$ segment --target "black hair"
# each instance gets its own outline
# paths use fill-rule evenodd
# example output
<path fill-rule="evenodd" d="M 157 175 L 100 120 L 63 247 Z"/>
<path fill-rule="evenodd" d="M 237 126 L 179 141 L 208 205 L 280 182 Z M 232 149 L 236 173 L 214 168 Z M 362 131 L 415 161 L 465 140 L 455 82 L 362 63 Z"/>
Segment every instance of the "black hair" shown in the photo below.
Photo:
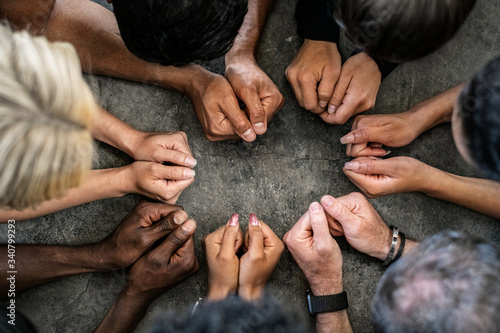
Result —
<path fill-rule="evenodd" d="M 196 60 L 206 61 L 217 58 L 225 54 L 231 47 L 247 12 L 247 0 L 215 0 L 211 1 L 199 0 L 114 0 L 113 5 L 121 36 L 127 47 L 134 55 L 146 61 L 167 65 L 183 66 Z"/>
<path fill-rule="evenodd" d="M 247 333 L 299 333 L 310 332 L 303 325 L 297 321 L 297 317 L 293 312 L 287 311 L 275 300 L 268 296 L 257 302 L 249 302 L 235 296 L 231 296 L 223 300 L 215 302 L 204 302 L 197 308 L 193 314 L 187 312 L 180 314 L 170 311 L 160 316 L 148 333 L 212 333 L 216 332 Z"/>
<path fill-rule="evenodd" d="M 466 149 L 475 167 L 479 169 L 483 174 L 489 178 L 500 181 L 500 57 L 498 57 L 479 70 L 469 81 L 461 92 L 458 99 L 457 112 Z"/>
<path fill-rule="evenodd" d="M 458 333 L 475 333 L 498 332 L 500 324 L 500 252 L 497 247 L 479 239 L 456 232 L 442 232 L 427 239 L 390 267 L 384 274 L 378 285 L 372 305 L 373 324 L 376 332 L 393 333 L 408 333 L 412 332 L 441 333 L 451 332 Z"/>
<path fill-rule="evenodd" d="M 475 4 L 476 0 L 337 0 L 335 18 L 346 31 L 347 36 L 359 47 L 375 58 L 398 63 L 418 59 L 431 53 L 451 39 L 462 24 Z"/>

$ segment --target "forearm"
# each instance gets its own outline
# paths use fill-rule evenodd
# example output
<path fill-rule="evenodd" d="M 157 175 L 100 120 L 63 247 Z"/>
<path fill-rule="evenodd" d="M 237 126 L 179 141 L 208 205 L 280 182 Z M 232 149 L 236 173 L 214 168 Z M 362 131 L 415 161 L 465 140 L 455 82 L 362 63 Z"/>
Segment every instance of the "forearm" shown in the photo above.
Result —
<path fill-rule="evenodd" d="M 226 55 L 226 68 L 232 61 L 238 61 L 238 57 L 251 57 L 255 58 L 260 37 L 270 11 L 272 6 L 273 0 L 249 0 L 248 5 L 248 11 L 232 47 Z"/>
<path fill-rule="evenodd" d="M 99 113 L 94 127 L 92 131 L 93 138 L 106 143 L 132 156 L 132 148 L 135 140 L 141 133 L 114 116 L 106 110 L 101 107 L 98 107 Z"/>
<path fill-rule="evenodd" d="M 196 65 L 191 65 L 181 68 L 170 66 L 162 66 L 158 64 L 146 62 L 138 58 L 129 51 L 121 38 L 118 26 L 113 13 L 102 6 L 91 1 L 57 0 L 46 28 L 42 33 L 51 41 L 65 41 L 74 45 L 82 62 L 82 68 L 86 72 L 157 85 L 184 93 L 189 89 L 190 79 L 201 67 Z"/>
<path fill-rule="evenodd" d="M 92 244 L 83 246 L 72 246 L 26 245 L 15 245 L 15 255 L 12 260 L 15 261 L 2 260 L 0 264 L 1 271 L 9 277 L 9 271 L 13 271 L 15 276 L 16 291 L 19 292 L 69 276 L 97 271 L 108 271 L 112 266 L 99 255 L 99 244 Z M 5 297 L 9 288 L 9 282 L 6 278 L 2 278 L 0 282 L 1 296 Z M 7 258 L 8 245 L 0 245 L 1 250 L 4 255 L 2 257 Z"/>
<path fill-rule="evenodd" d="M 418 135 L 441 123 L 450 122 L 453 110 L 454 104 L 464 84 L 461 84 L 444 92 L 423 102 L 418 104 L 407 112 L 411 117 L 412 123 L 416 125 L 418 130 Z"/>
<path fill-rule="evenodd" d="M 94 332 L 98 333 L 121 332 L 119 333 L 133 332 L 136 327 L 143 318 L 152 299 L 141 295 L 137 295 L 129 290 L 126 286 L 120 293 L 116 301 L 108 312 L 106 316 L 95 330 Z"/>
<path fill-rule="evenodd" d="M 44 202 L 35 209 L 30 208 L 20 211 L 9 209 L 4 209 L 0 210 L 0 223 L 4 223 L 11 219 L 19 221 L 34 218 L 86 203 L 98 200 L 114 197 L 120 197 L 128 193 L 127 185 L 130 178 L 128 175 L 129 166 L 124 167 L 90 171 L 90 175 L 81 187 L 70 189 L 63 197 L 50 200 Z"/>
<path fill-rule="evenodd" d="M 459 176 L 448 173 L 435 168 L 430 167 L 428 183 L 421 191 L 428 195 L 437 198 L 457 204 L 495 218 L 500 220 L 500 205 L 498 204 L 500 196 L 500 183 L 490 180 Z"/>

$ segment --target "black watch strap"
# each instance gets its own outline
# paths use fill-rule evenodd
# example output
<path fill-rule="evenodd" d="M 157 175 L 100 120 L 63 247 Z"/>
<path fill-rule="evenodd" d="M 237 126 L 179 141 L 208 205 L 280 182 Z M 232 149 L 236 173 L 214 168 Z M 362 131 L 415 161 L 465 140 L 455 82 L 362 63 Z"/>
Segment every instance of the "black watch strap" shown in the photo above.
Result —
<path fill-rule="evenodd" d="M 324 313 L 340 311 L 348 308 L 347 292 L 343 291 L 342 293 L 330 295 L 318 296 L 314 296 L 312 292 L 309 289 L 307 292 L 307 300 L 309 313 L 311 316 L 320 313 Z"/>

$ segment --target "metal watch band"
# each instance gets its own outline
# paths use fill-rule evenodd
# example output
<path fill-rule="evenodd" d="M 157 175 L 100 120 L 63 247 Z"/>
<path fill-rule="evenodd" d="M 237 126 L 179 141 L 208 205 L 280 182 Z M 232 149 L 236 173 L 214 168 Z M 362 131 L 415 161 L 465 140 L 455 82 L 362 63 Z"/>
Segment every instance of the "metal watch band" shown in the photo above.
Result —
<path fill-rule="evenodd" d="M 314 296 L 312 292 L 309 289 L 307 292 L 307 298 L 309 313 L 311 316 L 315 315 L 319 313 L 324 313 L 340 311 L 348 308 L 347 293 L 344 291 L 338 294 L 318 296 Z"/>

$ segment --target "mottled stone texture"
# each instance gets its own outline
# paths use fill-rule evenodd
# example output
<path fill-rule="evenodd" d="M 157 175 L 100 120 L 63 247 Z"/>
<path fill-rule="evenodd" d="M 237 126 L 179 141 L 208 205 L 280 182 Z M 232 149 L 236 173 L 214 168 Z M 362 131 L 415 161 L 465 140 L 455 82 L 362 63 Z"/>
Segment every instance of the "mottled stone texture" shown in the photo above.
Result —
<path fill-rule="evenodd" d="M 238 141 L 210 142 L 204 137 L 189 98 L 154 86 L 95 76 L 86 76 L 100 104 L 121 119 L 144 131 L 185 131 L 198 164 L 196 182 L 181 195 L 179 202 L 198 223 L 197 238 L 197 252 L 201 265 L 199 273 L 163 295 L 150 306 L 148 313 L 137 330 L 142 333 L 163 309 L 186 309 L 207 291 L 206 269 L 199 239 L 225 223 L 233 212 L 239 212 L 246 226 L 248 214 L 254 212 L 281 237 L 307 209 L 309 203 L 326 194 L 341 196 L 357 189 L 343 174 L 340 167 L 348 160 L 338 139 L 349 131 L 352 121 L 342 126 L 327 125 L 317 116 L 301 108 L 297 103 L 284 75 L 284 71 L 303 41 L 297 35 L 293 16 L 296 0 L 276 0 L 259 48 L 259 63 L 279 87 L 287 103 L 270 123 L 268 132 L 253 143 Z M 375 108 L 367 113 L 389 113 L 400 112 L 461 82 L 489 60 L 500 53 L 500 3 L 496 0 L 479 0 L 468 20 L 453 40 L 429 57 L 397 68 L 382 84 Z M 108 273 L 87 274 L 66 279 L 25 292 L 18 299 L 18 308 L 32 320 L 40 332 L 89 332 L 96 326 L 111 306 L 125 280 L 125 271 Z M 500 232 L 497 221 L 464 208 L 417 193 L 410 193 L 374 199 L 372 203 L 387 223 L 397 225 L 410 237 L 421 239 L 445 229 L 461 230 L 500 244 Z M 139 200 L 138 196 L 128 195 L 122 198 L 98 201 L 44 217 L 17 224 L 17 241 L 24 243 L 63 244 L 72 245 L 98 241 L 107 235 Z M 344 285 L 349 295 L 350 307 L 348 311 L 355 332 L 371 332 L 369 307 L 377 283 L 384 270 L 379 262 L 355 251 L 341 237 L 339 241 L 343 254 Z M 429 130 L 407 147 L 393 149 L 392 155 L 410 156 L 449 172 L 467 176 L 477 175 L 460 157 L 454 145 L 449 123 Z M 285 252 L 269 282 L 270 290 L 305 321 L 309 321 L 304 298 L 307 282 L 289 254 Z M 96 143 L 94 168 L 109 168 L 131 163 L 128 156 L 104 144 Z M 223 58 L 206 65 L 218 73 L 223 73 Z M 353 48 L 342 38 L 343 55 L 348 55 Z M 5 226 L 1 226 L 1 240 L 5 241 Z M 98 0 L 108 7 L 104 0 Z"/>

